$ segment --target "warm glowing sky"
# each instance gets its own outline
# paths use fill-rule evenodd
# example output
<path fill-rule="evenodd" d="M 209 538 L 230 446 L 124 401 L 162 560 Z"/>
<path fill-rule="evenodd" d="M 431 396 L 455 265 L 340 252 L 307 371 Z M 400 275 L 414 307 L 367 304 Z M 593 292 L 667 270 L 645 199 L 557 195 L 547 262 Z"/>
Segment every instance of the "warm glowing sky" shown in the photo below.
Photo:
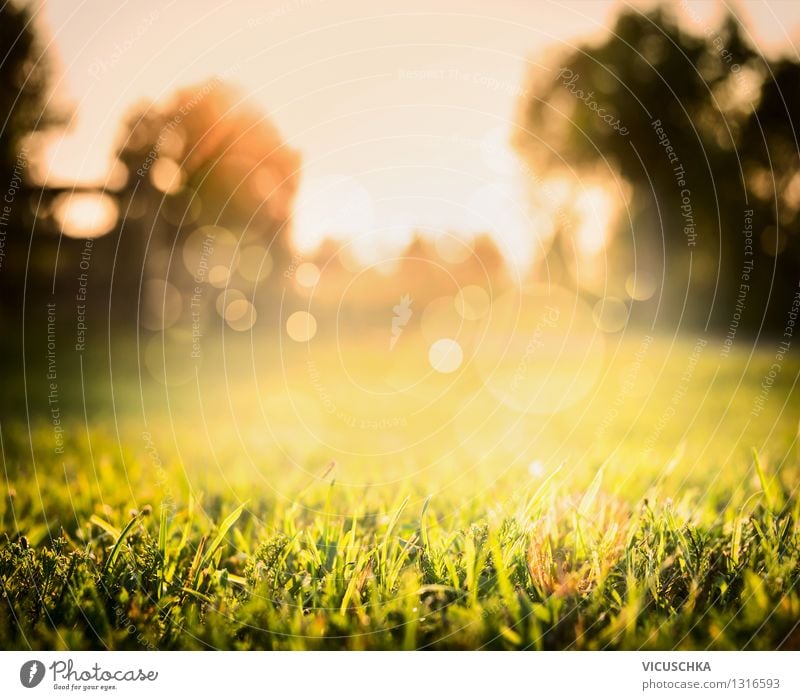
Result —
<path fill-rule="evenodd" d="M 321 232 L 369 234 L 378 244 L 402 241 L 414 227 L 472 232 L 494 228 L 503 243 L 518 251 L 539 223 L 527 208 L 506 146 L 528 62 L 549 47 L 601 34 L 610 24 L 619 4 L 610 0 L 564 3 L 502 0 L 449 0 L 436 2 L 367 0 L 169 1 L 46 0 L 40 16 L 60 68 L 55 98 L 75 109 L 70 133 L 52 142 L 47 155 L 52 180 L 103 181 L 123 113 L 141 98 L 164 100 L 177 88 L 223 73 L 269 113 L 285 136 L 303 155 L 302 185 L 296 229 L 301 244 L 312 245 Z M 800 2 L 737 3 L 762 50 L 793 50 L 799 42 Z M 711 22 L 720 10 L 716 2 L 692 3 L 693 15 Z M 334 205 L 345 211 L 324 219 Z"/>

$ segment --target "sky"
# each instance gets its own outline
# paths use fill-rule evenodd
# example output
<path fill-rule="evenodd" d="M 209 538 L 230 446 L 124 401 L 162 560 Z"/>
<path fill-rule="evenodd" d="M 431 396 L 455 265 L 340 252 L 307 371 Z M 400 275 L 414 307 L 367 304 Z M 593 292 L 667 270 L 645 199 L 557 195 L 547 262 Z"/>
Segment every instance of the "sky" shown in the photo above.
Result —
<path fill-rule="evenodd" d="M 301 248 L 313 248 L 325 234 L 362 237 L 377 251 L 406 242 L 415 230 L 464 233 L 492 232 L 503 249 L 523 258 L 531 254 L 532 233 L 549 225 L 530 205 L 509 142 L 529 71 L 550 71 L 548 57 L 604 34 L 622 5 L 610 0 L 587 2 L 541 2 L 518 0 L 457 0 L 388 2 L 381 0 L 162 1 L 44 0 L 36 16 L 57 69 L 52 100 L 72 113 L 68 130 L 48 137 L 43 165 L 45 177 L 54 184 L 104 182 L 125 113 L 142 100 L 165 101 L 175 90 L 219 75 L 234 83 L 274 121 L 283 136 L 302 155 L 301 185 L 295 208 L 295 239 Z M 764 53 L 794 51 L 800 37 L 800 2 L 741 2 L 734 5 Z M 680 17 L 700 32 L 722 14 L 721 2 L 679 2 Z M 587 220 L 603 221 L 602 195 L 590 187 L 586 194 Z"/>

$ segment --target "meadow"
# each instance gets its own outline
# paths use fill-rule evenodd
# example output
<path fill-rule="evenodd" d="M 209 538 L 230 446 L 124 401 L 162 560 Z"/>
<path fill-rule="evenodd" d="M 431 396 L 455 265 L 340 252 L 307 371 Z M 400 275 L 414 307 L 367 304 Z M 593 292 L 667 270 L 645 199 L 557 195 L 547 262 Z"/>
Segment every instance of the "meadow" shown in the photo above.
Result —
<path fill-rule="evenodd" d="M 386 366 L 386 353 L 365 354 L 365 338 L 351 346 L 320 336 L 313 352 L 273 342 L 211 352 L 191 376 L 159 383 L 144 361 L 110 373 L 96 362 L 96 375 L 60 372 L 63 451 L 58 447 L 42 384 L 8 383 L 2 425 L 3 494 L 0 500 L 0 647 L 16 649 L 800 649 L 800 520 L 798 444 L 797 358 L 787 353 L 773 378 L 774 343 L 724 354 L 720 340 L 655 336 L 633 332 L 611 337 L 596 366 L 559 361 L 560 378 L 530 381 L 544 390 L 533 411 L 499 398 L 476 358 L 457 373 L 427 373 L 412 330 Z"/>

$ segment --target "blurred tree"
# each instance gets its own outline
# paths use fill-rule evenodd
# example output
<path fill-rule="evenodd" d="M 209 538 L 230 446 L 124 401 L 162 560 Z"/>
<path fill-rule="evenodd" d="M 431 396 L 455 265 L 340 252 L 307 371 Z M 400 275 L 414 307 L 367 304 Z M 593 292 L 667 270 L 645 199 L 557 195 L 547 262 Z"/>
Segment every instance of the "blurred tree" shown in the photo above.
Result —
<path fill-rule="evenodd" d="M 20 170 L 20 156 L 25 139 L 30 133 L 52 126 L 60 120 L 60 116 L 47 108 L 48 87 L 50 74 L 50 65 L 34 31 L 33 18 L 29 8 L 12 2 L 0 3 L 0 181 L 6 187 Z"/>
<path fill-rule="evenodd" d="M 773 251 L 772 241 L 778 242 L 778 251 L 783 250 L 790 239 L 793 245 L 797 242 L 800 207 L 800 124 L 797 117 L 800 113 L 800 64 L 787 60 L 781 60 L 769 66 L 768 79 L 761 85 L 761 96 L 757 109 L 750 112 L 744 125 L 741 142 L 747 145 L 743 158 L 745 171 L 753 196 L 763 206 L 773 209 L 777 207 L 781 232 L 779 237 L 771 236 L 765 237 L 765 246 L 769 251 Z"/>
<path fill-rule="evenodd" d="M 800 205 L 800 180 L 797 176 L 797 127 L 800 114 L 798 68 L 794 62 L 769 63 L 748 44 L 738 23 L 731 14 L 717 27 L 706 26 L 700 36 L 681 29 L 668 7 L 658 7 L 648 13 L 623 10 L 605 41 L 572 50 L 543 81 L 540 72 L 531 75 L 531 98 L 524 102 L 515 145 L 535 171 L 567 175 L 578 189 L 580 176 L 610 178 L 617 173 L 630 185 L 630 195 L 621 204 L 616 231 L 608 245 L 609 289 L 621 295 L 626 278 L 634 269 L 655 277 L 663 286 L 663 296 L 655 294 L 649 313 L 660 307 L 659 320 L 666 320 L 670 313 L 681 320 L 726 331 L 739 298 L 740 282 L 751 282 L 743 323 L 755 330 L 765 315 L 767 328 L 780 329 L 787 313 L 787 292 L 798 283 L 797 212 Z M 777 266 L 759 242 L 779 226 Z M 745 230 L 746 211 L 752 209 L 756 246 L 749 250 Z M 744 278 L 743 271 L 752 261 L 754 270 Z"/>
<path fill-rule="evenodd" d="M 164 105 L 146 105 L 135 110 L 127 122 L 118 152 L 119 166 L 128 179 L 122 195 L 122 210 L 134 227 L 125 235 L 126 259 L 138 261 L 137 277 L 167 279 L 183 297 L 184 310 L 197 286 L 212 288 L 203 296 L 208 304 L 215 287 L 237 290 L 251 297 L 255 287 L 260 294 L 275 290 L 291 258 L 289 230 L 293 197 L 296 191 L 300 161 L 298 154 L 287 146 L 266 116 L 244 100 L 237 90 L 219 79 L 180 91 Z"/>
<path fill-rule="evenodd" d="M 8 1 L 0 3 L 0 294 L 3 298 L 0 319 L 6 328 L 11 328 L 22 319 L 23 300 L 31 309 L 51 291 L 56 252 L 54 247 L 39 255 L 30 253 L 32 223 L 41 192 L 30 183 L 30 166 L 36 154 L 27 149 L 27 140 L 33 134 L 64 122 L 64 115 L 50 108 L 48 104 L 51 65 L 36 32 L 35 19 L 29 6 Z M 16 342 L 18 335 L 7 332 L 3 344 Z M 40 278 L 46 278 L 49 284 L 36 285 Z"/>

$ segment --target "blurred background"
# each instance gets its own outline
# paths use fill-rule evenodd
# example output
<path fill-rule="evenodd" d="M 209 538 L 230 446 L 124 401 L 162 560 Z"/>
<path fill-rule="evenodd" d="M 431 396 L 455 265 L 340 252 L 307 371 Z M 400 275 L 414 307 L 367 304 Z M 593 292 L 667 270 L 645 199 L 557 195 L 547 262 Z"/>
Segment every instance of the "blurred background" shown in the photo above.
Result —
<path fill-rule="evenodd" d="M 609 454 L 634 433 L 636 460 L 685 443 L 687 423 L 665 415 L 693 392 L 678 414 L 705 401 L 713 381 L 726 381 L 726 402 L 743 421 L 758 404 L 760 388 L 740 371 L 756 349 L 792 337 L 800 272 L 800 58 L 797 53 L 800 7 L 794 2 L 564 3 L 500 2 L 374 3 L 277 0 L 269 3 L 13 2 L 0 7 L 0 278 L 5 426 L 44 425 L 48 449 L 89 438 L 77 425 L 103 425 L 120 440 L 127 419 L 140 431 L 161 431 L 178 455 L 210 449 L 227 471 L 270 453 L 292 465 L 325 464 L 330 457 L 415 474 L 420 453 L 447 464 L 457 445 L 474 459 L 517 460 L 533 474 L 563 453 Z M 783 416 L 794 385 L 788 383 L 773 412 Z M 714 359 L 697 381 L 699 355 Z M 717 437 L 728 445 L 737 426 Z M 698 444 L 712 439 L 704 426 Z"/>

